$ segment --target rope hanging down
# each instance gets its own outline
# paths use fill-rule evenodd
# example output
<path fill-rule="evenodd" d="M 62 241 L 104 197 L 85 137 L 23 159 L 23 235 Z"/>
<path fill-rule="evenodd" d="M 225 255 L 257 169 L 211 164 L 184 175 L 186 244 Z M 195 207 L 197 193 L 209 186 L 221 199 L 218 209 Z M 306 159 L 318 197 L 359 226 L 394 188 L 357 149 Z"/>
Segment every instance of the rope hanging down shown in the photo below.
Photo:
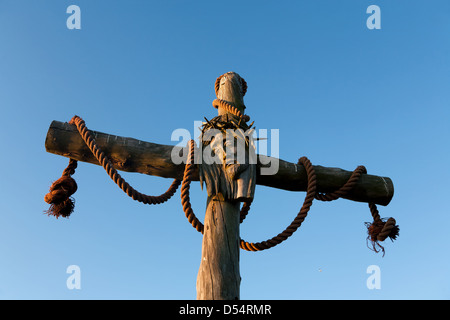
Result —
<path fill-rule="evenodd" d="M 332 201 L 346 195 L 356 184 L 361 174 L 368 172 L 364 166 L 360 166 L 356 168 L 349 179 L 341 188 L 334 192 L 321 194 L 316 192 L 316 175 L 313 167 L 310 161 L 305 157 L 301 157 L 297 163 L 305 167 L 308 178 L 308 184 L 306 196 L 300 211 L 290 225 L 282 232 L 272 238 L 262 242 L 256 243 L 250 243 L 241 239 L 240 244 L 240 248 L 248 251 L 259 251 L 271 248 L 279 244 L 288 238 L 301 226 L 307 215 L 314 199 L 322 201 Z M 380 218 L 376 205 L 373 203 L 369 203 L 369 207 L 373 218 L 373 223 L 366 223 L 368 230 L 368 235 L 367 240 L 373 244 L 371 249 L 377 252 L 382 251 L 384 256 L 384 249 L 379 242 L 384 240 L 389 237 L 391 240 L 395 240 L 399 233 L 399 229 L 394 218 L 389 218 L 386 222 Z M 189 153 L 187 159 L 186 169 L 182 184 L 182 192 L 181 196 L 184 211 L 188 220 L 196 230 L 203 234 L 204 226 L 195 215 L 189 201 L 189 189 L 191 174 L 193 167 L 195 144 L 194 140 L 189 140 Z M 240 215 L 240 222 L 242 223 L 249 211 L 251 203 L 245 202 L 241 208 Z"/>
<path fill-rule="evenodd" d="M 75 115 L 69 123 L 75 125 L 82 138 L 93 154 L 114 182 L 131 198 L 145 204 L 162 204 L 172 197 L 181 183 L 181 201 L 183 209 L 188 220 L 197 231 L 203 234 L 204 226 L 195 215 L 190 204 L 189 189 L 195 168 L 194 159 L 196 145 L 194 139 L 188 142 L 189 150 L 182 182 L 176 178 L 166 192 L 158 196 L 150 196 L 139 192 L 133 188 L 123 179 L 103 152 L 98 148 L 92 135 L 86 127 L 84 120 Z M 271 248 L 286 240 L 300 227 L 307 215 L 314 199 L 322 201 L 332 201 L 344 196 L 353 189 L 362 174 L 368 172 L 363 165 L 356 168 L 349 179 L 341 188 L 334 192 L 322 194 L 316 191 L 316 174 L 310 161 L 305 157 L 301 157 L 297 163 L 304 166 L 307 172 L 308 182 L 307 192 L 301 209 L 290 225 L 282 232 L 270 239 L 256 243 L 250 243 L 241 239 L 240 244 L 241 248 L 248 251 L 259 251 Z M 77 184 L 72 177 L 77 166 L 77 160 L 70 159 L 69 164 L 63 172 L 62 176 L 51 185 L 49 193 L 46 194 L 44 200 L 51 205 L 45 213 L 58 217 L 62 216 L 68 218 L 74 209 L 74 200 L 71 196 L 77 191 Z M 368 203 L 373 219 L 373 223 L 366 223 L 368 234 L 367 241 L 371 243 L 371 249 L 377 252 L 382 251 L 384 256 L 384 249 L 379 243 L 388 238 L 395 240 L 399 233 L 399 229 L 394 218 L 384 219 L 380 218 L 377 208 L 374 203 Z M 216 99 L 212 102 L 215 108 L 221 107 L 245 121 L 249 121 L 250 117 L 241 113 L 238 109 L 224 100 Z M 240 222 L 242 223 L 250 209 L 251 203 L 245 201 L 240 212 Z M 244 96 L 247 89 L 247 83 L 243 79 L 241 84 Z M 221 76 L 216 81 L 215 85 L 216 95 L 219 88 Z"/>
<path fill-rule="evenodd" d="M 165 202 L 172 197 L 181 183 L 180 180 L 175 179 L 167 191 L 159 196 L 150 196 L 139 192 L 132 187 L 124 180 L 113 166 L 110 161 L 98 147 L 93 136 L 86 127 L 84 120 L 77 116 L 75 116 L 68 122 L 75 125 L 82 138 L 92 153 L 108 174 L 113 181 L 129 196 L 134 200 L 147 204 L 160 204 Z M 73 212 L 74 206 L 74 200 L 70 197 L 78 189 L 75 180 L 70 176 L 75 173 L 75 169 L 77 165 L 77 161 L 71 158 L 68 166 L 64 171 L 61 178 L 57 180 L 51 185 L 49 193 L 45 196 L 44 200 L 51 205 L 47 213 L 49 215 L 68 217 Z"/>

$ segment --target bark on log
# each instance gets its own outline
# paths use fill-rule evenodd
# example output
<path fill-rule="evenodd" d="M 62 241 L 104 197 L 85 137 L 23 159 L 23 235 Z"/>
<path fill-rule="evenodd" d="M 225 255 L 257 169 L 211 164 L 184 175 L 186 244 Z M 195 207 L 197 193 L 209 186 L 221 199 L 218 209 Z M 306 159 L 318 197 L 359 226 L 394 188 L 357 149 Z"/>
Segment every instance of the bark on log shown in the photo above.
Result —
<path fill-rule="evenodd" d="M 160 177 L 182 179 L 184 170 L 184 163 L 174 164 L 171 157 L 172 151 L 179 154 L 184 149 L 184 159 L 187 155 L 187 148 L 175 146 L 157 144 L 138 140 L 133 138 L 122 137 L 91 130 L 99 147 L 109 156 L 116 169 L 127 172 L 136 172 Z M 45 146 L 47 152 L 81 161 L 99 165 L 97 161 L 83 141 L 75 127 L 65 122 L 53 121 L 50 126 L 46 137 Z M 260 169 L 269 166 L 265 164 L 278 159 L 270 157 L 258 155 L 257 173 L 256 184 L 291 191 L 306 191 L 307 185 L 307 175 L 303 166 L 279 159 L 279 168 L 277 173 L 273 175 L 260 175 Z M 363 174 L 354 189 L 344 198 L 350 200 L 360 202 L 372 202 L 379 205 L 388 205 L 394 194 L 394 187 L 391 178 L 367 174 Z M 336 190 L 348 180 L 352 172 L 343 169 L 326 167 L 314 165 L 317 178 L 317 192 L 331 192 Z M 198 173 L 193 180 L 198 181 Z"/>

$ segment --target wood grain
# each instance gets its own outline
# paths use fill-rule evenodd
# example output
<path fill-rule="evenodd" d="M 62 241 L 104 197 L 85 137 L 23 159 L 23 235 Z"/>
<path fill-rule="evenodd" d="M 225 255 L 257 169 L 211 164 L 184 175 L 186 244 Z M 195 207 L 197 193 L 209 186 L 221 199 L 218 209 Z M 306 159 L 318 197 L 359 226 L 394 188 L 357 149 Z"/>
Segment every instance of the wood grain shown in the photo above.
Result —
<path fill-rule="evenodd" d="M 184 163 L 176 164 L 172 162 L 171 153 L 182 154 L 184 149 L 184 160 L 187 156 L 187 148 L 176 146 L 158 144 L 121 136 L 117 136 L 91 130 L 99 147 L 111 160 L 116 169 L 127 172 L 134 172 L 171 179 L 183 179 Z M 256 184 L 291 191 L 306 191 L 307 183 L 307 177 L 304 167 L 291 162 L 262 155 L 258 155 Z M 97 165 L 99 164 L 80 136 L 75 126 L 65 122 L 53 121 L 50 125 L 45 142 L 46 151 L 50 153 Z M 392 181 L 389 177 L 378 176 L 369 174 L 363 174 L 354 189 L 343 198 L 359 202 L 370 202 L 385 206 L 389 204 L 394 194 L 394 187 Z M 317 177 L 317 191 L 322 192 L 331 192 L 336 190 L 348 180 L 352 172 L 344 169 L 314 165 Z M 279 161 L 279 169 L 275 175 L 261 175 L 261 168 L 269 167 L 270 161 Z M 194 176 L 193 181 L 199 181 L 198 172 Z"/>

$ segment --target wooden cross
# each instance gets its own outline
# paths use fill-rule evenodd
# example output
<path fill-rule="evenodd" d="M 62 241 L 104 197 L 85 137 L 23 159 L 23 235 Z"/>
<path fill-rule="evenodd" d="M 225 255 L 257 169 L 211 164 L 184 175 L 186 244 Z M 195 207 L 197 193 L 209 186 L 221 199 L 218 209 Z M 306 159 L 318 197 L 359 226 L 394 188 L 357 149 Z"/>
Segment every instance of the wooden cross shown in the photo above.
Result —
<path fill-rule="evenodd" d="M 227 148 L 226 138 L 222 141 L 212 134 L 206 139 L 200 139 L 200 149 L 209 147 L 213 154 L 222 160 L 220 162 L 195 164 L 191 166 L 191 180 L 205 183 L 208 196 L 205 217 L 201 230 L 203 234 L 202 255 L 197 281 L 197 300 L 231 300 L 240 299 L 239 289 L 241 279 L 239 269 L 239 251 L 243 246 L 239 233 L 241 202 L 248 209 L 253 198 L 256 184 L 292 191 L 308 191 L 309 174 L 304 165 L 290 162 L 263 155 L 257 155 L 257 162 L 250 163 L 248 155 L 243 162 L 230 161 L 230 154 L 236 155 L 236 149 Z M 175 179 L 181 181 L 187 168 L 188 147 L 162 145 L 103 133 L 90 130 L 90 134 L 95 138 L 95 144 L 107 157 L 114 168 L 118 170 Z M 251 130 L 247 123 L 248 117 L 244 115 L 245 108 L 244 101 L 247 84 L 237 73 L 229 72 L 217 78 L 215 85 L 217 99 L 212 103 L 218 110 L 218 117 L 207 121 L 203 127 L 202 138 L 212 129 L 224 133 L 226 128 Z M 96 164 L 100 164 L 74 124 L 52 121 L 45 142 L 47 152 L 67 157 L 73 160 Z M 367 174 L 363 172 L 353 184 L 352 189 L 338 196 L 354 201 L 369 203 L 374 209 L 376 204 L 387 206 L 391 200 L 394 192 L 393 184 L 390 178 Z M 317 166 L 311 166 L 315 173 L 315 189 L 317 193 L 332 193 L 344 186 L 354 173 L 342 169 Z M 278 170 L 275 174 L 267 175 L 262 174 L 262 170 L 267 169 L 274 161 L 278 161 Z M 178 165 L 172 161 L 172 154 L 183 154 L 184 162 Z M 245 145 L 246 152 L 251 153 L 253 147 L 247 138 Z"/>

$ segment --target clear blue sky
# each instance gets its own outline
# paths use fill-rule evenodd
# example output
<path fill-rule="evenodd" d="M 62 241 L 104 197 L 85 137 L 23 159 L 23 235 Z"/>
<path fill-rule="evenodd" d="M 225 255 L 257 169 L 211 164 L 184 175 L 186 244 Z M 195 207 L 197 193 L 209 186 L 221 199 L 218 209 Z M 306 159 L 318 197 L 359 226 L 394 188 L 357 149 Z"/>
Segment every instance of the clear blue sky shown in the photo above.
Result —
<path fill-rule="evenodd" d="M 178 127 L 193 131 L 194 121 L 215 116 L 213 85 L 216 77 L 230 70 L 239 73 L 247 82 L 246 108 L 257 128 L 280 129 L 280 158 L 293 162 L 306 155 L 314 164 L 351 170 L 364 164 L 370 173 L 392 178 L 396 193 L 388 207 L 379 207 L 381 217 L 395 217 L 401 229 L 398 241 L 385 243 L 386 255 L 377 254 L 367 248 L 365 222 L 372 218 L 366 204 L 340 200 L 330 203 L 315 203 L 301 228 L 286 242 L 270 250 L 256 253 L 241 251 L 241 299 L 450 299 L 449 225 L 450 133 L 450 2 L 446 1 L 160 1 L 104 1 L 58 0 L 38 1 L 0 0 L 0 90 L 2 154 L 0 158 L 0 299 L 196 299 L 195 286 L 201 251 L 201 235 L 190 226 L 182 210 L 179 191 L 166 205 L 147 206 L 131 200 L 111 181 L 101 167 L 80 162 L 75 176 L 78 186 L 75 211 L 69 219 L 46 217 L 44 196 L 52 182 L 59 177 L 69 160 L 46 152 L 43 144 L 51 120 L 67 121 L 76 114 L 84 118 L 90 129 L 170 145 L 172 131 Z M 305 195 L 258 186 L 251 212 L 241 227 L 241 237 L 253 243 L 268 239 L 283 230 L 297 214 Z M 171 180 L 136 174 L 122 175 L 141 192 L 158 195 L 170 185 Z M 194 182 L 190 192 L 195 213 L 203 220 L 207 194 Z M 66 8 L 74 3 L 81 8 L 81 30 L 68 30 Z M 381 30 L 368 30 L 366 8 L 373 3 L 381 8 Z M 78 265 L 81 270 L 81 290 L 69 290 L 66 285 L 68 265 Z M 381 272 L 381 289 L 368 290 L 366 283 L 369 265 L 379 265 Z"/>

